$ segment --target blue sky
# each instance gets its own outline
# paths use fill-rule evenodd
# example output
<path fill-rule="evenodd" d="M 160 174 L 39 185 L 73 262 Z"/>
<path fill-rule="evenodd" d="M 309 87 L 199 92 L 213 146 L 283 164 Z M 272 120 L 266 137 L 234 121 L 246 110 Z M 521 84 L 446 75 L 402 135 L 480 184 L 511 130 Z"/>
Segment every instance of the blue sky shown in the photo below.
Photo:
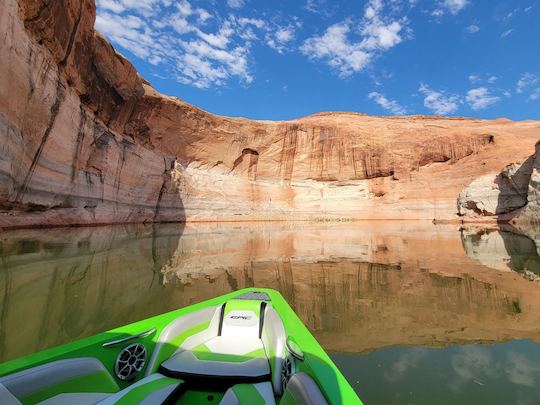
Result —
<path fill-rule="evenodd" d="M 403 115 L 426 114 L 479 117 L 483 118 L 540 119 L 540 0 L 368 0 L 360 1 L 302 0 L 97 0 L 96 28 L 106 36 L 120 53 L 124 54 L 156 89 L 168 95 L 176 96 L 213 113 L 261 119 L 290 119 L 322 111 L 353 111 L 376 115 Z"/>

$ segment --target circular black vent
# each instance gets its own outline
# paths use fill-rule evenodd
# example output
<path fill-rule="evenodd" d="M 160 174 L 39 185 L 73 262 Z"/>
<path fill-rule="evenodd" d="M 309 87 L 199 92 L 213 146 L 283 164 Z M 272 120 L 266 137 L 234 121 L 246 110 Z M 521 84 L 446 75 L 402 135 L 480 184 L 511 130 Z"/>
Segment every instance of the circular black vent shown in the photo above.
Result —
<path fill-rule="evenodd" d="M 121 351 L 116 359 L 115 368 L 115 375 L 121 380 L 131 380 L 141 371 L 144 366 L 146 359 L 146 349 L 144 345 L 136 343 L 128 346 Z"/>
<path fill-rule="evenodd" d="M 285 390 L 289 380 L 291 378 L 295 371 L 295 367 L 294 360 L 290 357 L 288 357 L 284 360 L 281 372 L 281 374 L 282 390 Z"/>

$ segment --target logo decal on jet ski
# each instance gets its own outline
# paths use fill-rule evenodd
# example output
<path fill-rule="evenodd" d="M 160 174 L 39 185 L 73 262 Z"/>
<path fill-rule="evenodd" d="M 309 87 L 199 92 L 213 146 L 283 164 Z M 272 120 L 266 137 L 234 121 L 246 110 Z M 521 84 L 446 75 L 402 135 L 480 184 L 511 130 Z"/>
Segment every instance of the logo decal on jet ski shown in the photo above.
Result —
<path fill-rule="evenodd" d="M 232 315 L 231 314 L 230 319 L 237 319 L 248 320 L 252 318 L 251 316 L 234 315 Z"/>

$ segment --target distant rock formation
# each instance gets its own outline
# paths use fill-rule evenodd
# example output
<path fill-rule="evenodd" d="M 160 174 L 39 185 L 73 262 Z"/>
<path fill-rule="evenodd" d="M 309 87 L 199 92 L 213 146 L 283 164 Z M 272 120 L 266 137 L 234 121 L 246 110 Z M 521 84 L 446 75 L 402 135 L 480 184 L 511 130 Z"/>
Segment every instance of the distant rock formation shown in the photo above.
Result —
<path fill-rule="evenodd" d="M 0 191 L 0 228 L 28 226 L 212 220 L 339 219 L 425 219 L 458 220 L 455 200 L 460 191 L 476 177 L 501 170 L 507 160 L 524 161 L 538 138 L 540 122 L 432 117 L 372 117 L 355 113 L 322 113 L 295 120 L 276 122 L 214 116 L 176 98 L 158 94 L 119 53 L 94 28 L 95 0 L 4 0 L 0 9 Z"/>
<path fill-rule="evenodd" d="M 521 163 L 514 163 L 507 166 L 499 173 L 493 173 L 479 177 L 468 186 L 462 190 L 458 198 L 458 205 L 459 213 L 466 219 L 473 218 L 492 217 L 498 221 L 524 225 L 529 224 L 540 224 L 540 140 L 536 145 L 536 153 Z"/>

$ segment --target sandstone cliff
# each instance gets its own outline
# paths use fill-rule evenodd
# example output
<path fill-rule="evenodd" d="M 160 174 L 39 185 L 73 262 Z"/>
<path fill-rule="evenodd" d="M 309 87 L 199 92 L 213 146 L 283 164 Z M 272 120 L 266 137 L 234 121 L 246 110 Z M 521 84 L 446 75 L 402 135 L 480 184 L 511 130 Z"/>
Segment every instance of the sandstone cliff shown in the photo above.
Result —
<path fill-rule="evenodd" d="M 540 224 L 540 140 L 536 145 L 535 153 L 523 162 L 510 164 L 499 173 L 492 173 L 479 177 L 461 191 L 458 200 L 459 213 L 466 219 L 478 219 L 489 218 L 501 222 L 510 222 L 515 225 L 522 228 L 524 233 L 535 233 L 535 225 Z"/>
<path fill-rule="evenodd" d="M 324 113 L 285 122 L 274 122 L 222 117 L 207 113 L 178 99 L 158 94 L 100 34 L 94 31 L 95 9 L 94 0 L 4 0 L 0 14 L 0 227 L 70 224 L 214 220 L 354 218 L 361 219 L 457 219 L 456 197 L 475 177 L 502 170 L 509 160 L 524 161 L 537 140 L 540 122 L 487 121 L 461 118 L 421 117 L 387 118 L 348 113 Z"/>

